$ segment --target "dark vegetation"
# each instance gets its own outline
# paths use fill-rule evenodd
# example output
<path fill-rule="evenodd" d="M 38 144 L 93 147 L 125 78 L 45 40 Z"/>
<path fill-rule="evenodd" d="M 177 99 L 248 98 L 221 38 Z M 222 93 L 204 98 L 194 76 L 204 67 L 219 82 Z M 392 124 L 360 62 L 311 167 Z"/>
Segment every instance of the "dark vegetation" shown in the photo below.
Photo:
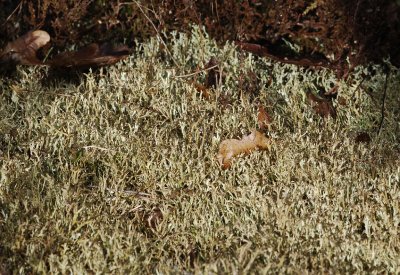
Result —
<path fill-rule="evenodd" d="M 11 1 L 1 0 L 0 19 L 0 40 L 3 44 L 30 30 L 40 28 L 48 32 L 52 38 L 53 46 L 63 49 L 68 45 L 109 41 L 128 42 L 131 46 L 135 40 L 142 41 L 150 36 L 165 34 L 172 30 L 189 31 L 192 24 L 203 25 L 211 36 L 223 43 L 227 40 L 251 43 L 241 44 L 243 48 L 279 61 L 314 67 L 327 67 L 335 70 L 339 77 L 345 77 L 354 66 L 371 62 L 380 62 L 389 56 L 393 65 L 400 66 L 400 56 L 398 48 L 400 40 L 399 6 L 395 0 L 321 0 L 307 1 L 301 0 L 253 1 L 220 0 L 208 1 L 179 0 L 127 1 L 81 0 L 59 1 L 55 0 Z M 294 44 L 298 48 L 289 47 L 288 43 Z"/>

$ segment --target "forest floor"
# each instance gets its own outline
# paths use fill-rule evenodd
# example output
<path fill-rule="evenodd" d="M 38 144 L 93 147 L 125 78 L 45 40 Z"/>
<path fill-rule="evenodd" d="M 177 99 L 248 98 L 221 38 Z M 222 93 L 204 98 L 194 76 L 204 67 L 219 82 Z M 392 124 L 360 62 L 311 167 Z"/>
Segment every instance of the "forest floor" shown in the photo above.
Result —
<path fill-rule="evenodd" d="M 338 81 L 329 70 L 313 70 L 277 63 L 241 52 L 230 44 L 220 47 L 203 32 L 195 28 L 191 36 L 179 34 L 165 46 L 156 39 L 139 46 L 130 58 L 111 67 L 67 77 L 51 75 L 47 68 L 18 68 L 17 78 L 0 78 L 0 274 L 12 271 L 28 273 L 186 273 L 287 273 L 400 272 L 400 122 L 399 71 L 391 67 L 387 82 L 383 122 L 379 131 L 386 78 L 381 67 L 357 68 L 347 82 L 339 81 L 339 97 L 334 102 L 337 118 L 318 116 L 309 103 L 305 92 L 331 88 Z M 262 130 L 270 139 L 270 148 L 234 158 L 230 169 L 222 169 L 216 158 L 219 145 L 225 139 L 240 138 L 259 126 L 258 115 L 260 104 L 273 120 Z M 213 56 L 223 77 L 213 89 L 202 89 L 208 73 L 204 68 Z"/>

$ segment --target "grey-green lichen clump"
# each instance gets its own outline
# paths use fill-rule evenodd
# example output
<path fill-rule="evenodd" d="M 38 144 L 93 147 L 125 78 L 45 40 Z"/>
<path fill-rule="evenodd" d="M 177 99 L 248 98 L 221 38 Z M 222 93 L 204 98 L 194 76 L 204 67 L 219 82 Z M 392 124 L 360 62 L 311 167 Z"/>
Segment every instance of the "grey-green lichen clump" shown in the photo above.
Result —
<path fill-rule="evenodd" d="M 240 52 L 230 43 L 220 49 L 202 30 L 194 27 L 192 35 L 174 34 L 174 39 L 167 41 L 168 50 L 156 39 L 139 46 L 131 58 L 110 68 L 81 75 L 78 82 L 69 82 L 64 79 L 45 81 L 48 71 L 44 68 L 19 68 L 18 77 L 11 80 L 1 79 L 0 108 L 0 270 L 27 273 L 152 273 L 213 272 L 218 273 L 335 272 L 400 272 L 400 190 L 400 127 L 399 72 L 393 68 L 389 74 L 384 122 L 379 135 L 377 129 L 381 116 L 381 101 L 385 77 L 380 67 L 372 66 L 372 71 L 359 67 L 347 83 L 340 82 L 341 105 L 336 103 L 337 118 L 322 119 L 310 108 L 305 95 L 306 89 L 328 88 L 337 81 L 329 70 L 314 71 L 276 63 Z M 271 149 L 234 159 L 230 169 L 223 170 L 216 159 L 219 143 L 225 139 L 242 137 L 257 127 L 257 112 L 259 103 L 274 117 L 268 134 L 271 138 Z M 192 83 L 204 83 L 207 72 L 184 76 L 204 67 L 212 56 L 218 61 L 224 78 L 206 100 Z M 357 133 L 369 133 L 370 143 L 355 143 Z M 257 84 L 243 84 L 249 74 L 256 74 Z"/>

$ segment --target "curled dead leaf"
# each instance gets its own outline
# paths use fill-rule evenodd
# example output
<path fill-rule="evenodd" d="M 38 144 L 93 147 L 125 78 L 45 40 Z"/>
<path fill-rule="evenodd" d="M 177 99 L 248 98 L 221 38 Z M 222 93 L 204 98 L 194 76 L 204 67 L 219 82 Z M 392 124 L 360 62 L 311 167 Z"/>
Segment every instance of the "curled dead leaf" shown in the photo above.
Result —
<path fill-rule="evenodd" d="M 242 154 L 248 154 L 255 150 L 259 149 L 264 150 L 269 148 L 270 144 L 270 140 L 262 133 L 254 129 L 250 135 L 244 136 L 241 140 L 237 139 L 229 139 L 222 141 L 219 147 L 219 152 L 217 158 L 220 164 L 225 170 L 231 166 L 231 160 L 236 156 Z"/>
<path fill-rule="evenodd" d="M 36 57 L 37 50 L 41 48 L 45 45 L 50 41 L 50 37 L 48 33 L 44 31 L 41 30 L 31 31 L 27 33 L 13 41 L 8 43 L 0 55 L 0 64 L 26 65 L 37 65 L 44 64 Z"/>
<path fill-rule="evenodd" d="M 0 61 L 1 69 L 4 71 L 15 69 L 15 65 L 47 65 L 53 67 L 99 67 L 113 64 L 127 57 L 132 51 L 126 46 L 114 47 L 107 43 L 100 45 L 96 43 L 91 44 L 76 51 L 61 53 L 45 63 L 37 58 L 37 51 L 50 41 L 50 35 L 46 32 L 42 30 L 37 30 L 35 31 L 31 31 L 18 38 L 14 41 L 8 43 L 4 49 L 0 54 Z"/>

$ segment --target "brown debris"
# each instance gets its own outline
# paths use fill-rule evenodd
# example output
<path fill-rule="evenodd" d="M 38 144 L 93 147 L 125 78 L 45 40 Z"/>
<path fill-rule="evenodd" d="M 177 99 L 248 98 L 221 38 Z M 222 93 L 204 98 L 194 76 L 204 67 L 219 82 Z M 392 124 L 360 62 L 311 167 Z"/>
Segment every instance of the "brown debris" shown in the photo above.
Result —
<path fill-rule="evenodd" d="M 31 31 L 13 41 L 8 43 L 4 49 L 0 54 L 0 64 L 5 64 L 2 66 L 9 66 L 21 64 L 22 65 L 42 65 L 43 63 L 36 57 L 37 50 L 44 46 L 50 41 L 50 37 L 48 33 L 44 31 L 40 30 Z"/>
<path fill-rule="evenodd" d="M 328 118 L 329 116 L 335 119 L 337 115 L 336 111 L 333 105 L 332 100 L 331 98 L 322 98 L 318 97 L 311 92 L 307 92 L 306 94 L 309 102 L 312 107 L 317 114 L 324 118 Z"/>
<path fill-rule="evenodd" d="M 207 100 L 211 99 L 211 89 L 216 88 L 219 83 L 220 83 L 221 79 L 221 74 L 215 57 L 211 57 L 209 61 L 201 71 L 207 70 L 207 74 L 206 79 L 204 84 L 202 84 L 197 81 L 197 76 L 195 81 L 189 81 L 202 96 Z"/>
<path fill-rule="evenodd" d="M 2 64 L 2 69 L 12 69 L 17 65 L 47 65 L 51 67 L 99 67 L 113 64 L 127 57 L 131 51 L 127 46 L 113 47 L 107 43 L 100 45 L 96 43 L 91 44 L 76 51 L 68 52 L 64 52 L 56 56 L 52 59 L 46 62 L 40 61 L 37 57 L 37 51 L 50 41 L 50 37 L 47 32 L 40 30 L 31 31 L 20 37 L 14 41 L 9 43 L 0 54 L 0 64 Z"/>
<path fill-rule="evenodd" d="M 307 67 L 323 68 L 336 69 L 335 65 L 332 64 L 325 58 L 309 56 L 297 57 L 288 58 L 287 56 L 282 53 L 281 54 L 277 53 L 273 53 L 269 47 L 253 43 L 248 43 L 244 42 L 236 41 L 236 45 L 238 45 L 240 49 L 247 51 L 259 56 L 266 57 L 278 62 L 300 66 Z"/>
<path fill-rule="evenodd" d="M 205 86 L 197 82 L 193 81 L 189 82 L 193 85 L 196 90 L 200 94 L 207 100 L 211 98 L 211 95 L 209 89 Z"/>
<path fill-rule="evenodd" d="M 272 123 L 272 119 L 271 117 L 267 112 L 264 107 L 260 104 L 258 107 L 258 113 L 257 117 L 258 125 L 261 130 L 263 130 L 267 129 L 270 124 Z"/>

